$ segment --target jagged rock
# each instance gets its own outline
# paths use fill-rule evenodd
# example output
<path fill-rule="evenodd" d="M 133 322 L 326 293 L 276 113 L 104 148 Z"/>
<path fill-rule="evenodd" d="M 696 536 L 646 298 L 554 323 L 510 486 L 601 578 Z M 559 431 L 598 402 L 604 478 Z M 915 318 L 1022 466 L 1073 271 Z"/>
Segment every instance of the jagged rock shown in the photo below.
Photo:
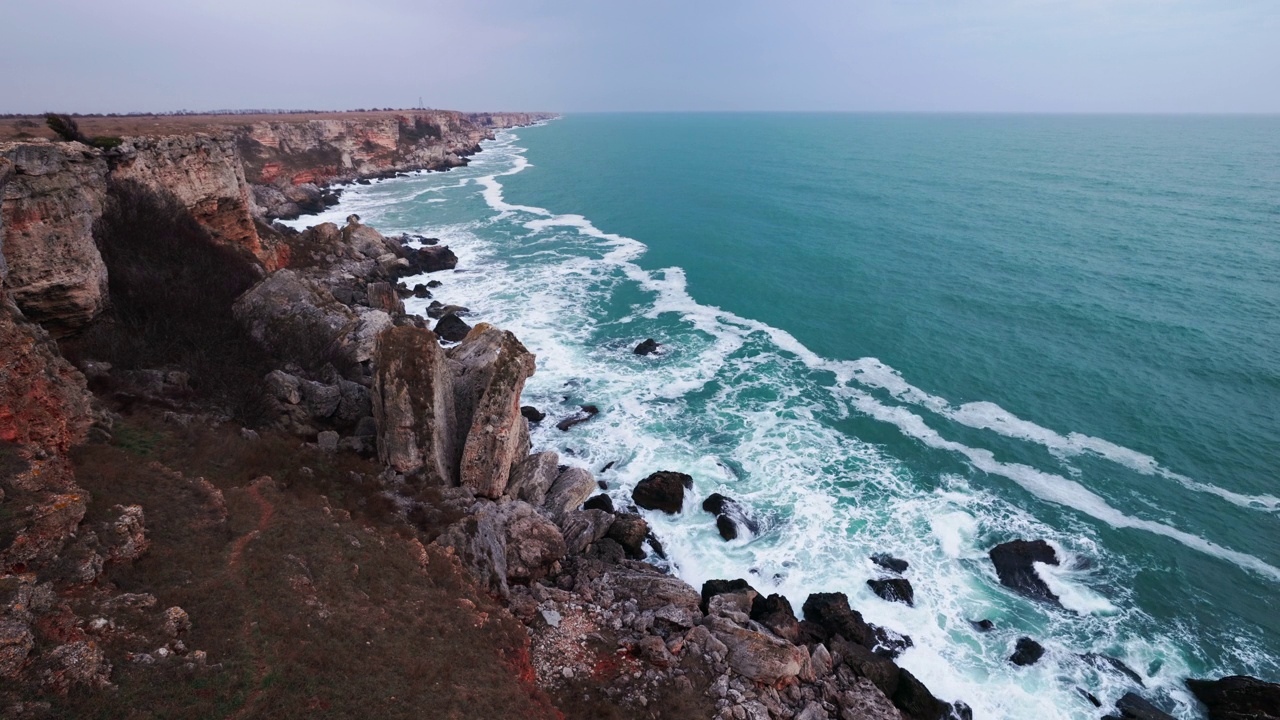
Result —
<path fill-rule="evenodd" d="M 163 614 L 163 631 L 166 636 L 172 638 L 176 638 L 180 634 L 190 629 L 192 625 L 188 613 L 180 607 L 174 606 L 165 610 Z"/>
<path fill-rule="evenodd" d="M 569 467 L 559 474 L 548 491 L 543 507 L 555 517 L 580 507 L 595 489 L 595 480 L 589 471 L 581 468 Z"/>
<path fill-rule="evenodd" d="M 604 537 L 613 524 L 614 516 L 608 512 L 596 509 L 588 509 L 579 511 L 571 511 L 566 513 L 560 523 L 568 554 L 581 554 L 588 546 Z"/>
<path fill-rule="evenodd" d="M 353 309 L 358 318 L 354 330 L 341 339 L 351 359 L 357 362 L 365 362 L 372 359 L 376 350 L 377 339 L 383 331 L 396 325 L 391 316 L 384 311 L 358 306 Z"/>
<path fill-rule="evenodd" d="M 757 596 L 751 607 L 750 618 L 769 629 L 780 637 L 795 643 L 800 639 L 800 630 L 799 623 L 789 602 L 784 596 L 777 594 L 772 594 L 767 597 Z"/>
<path fill-rule="evenodd" d="M 1122 696 L 1116 703 L 1116 707 L 1121 717 L 1127 720 L 1174 720 L 1173 716 L 1161 710 L 1148 701 L 1134 693 L 1130 692 Z M 1251 720 L 1255 720 L 1255 716 L 1246 716 Z"/>
<path fill-rule="evenodd" d="M 692 489 L 692 477 L 686 474 L 672 471 L 659 471 L 650 475 L 638 483 L 632 493 L 632 498 L 639 507 L 650 510 L 660 510 L 668 514 L 675 514 L 681 512 L 685 490 Z"/>
<path fill-rule="evenodd" d="M 847 640 L 871 649 L 877 644 L 877 638 L 872 626 L 864 621 L 861 614 L 850 608 L 847 596 L 843 593 L 814 593 L 807 598 L 802 608 L 805 619 L 822 627 L 830 634 L 843 636 Z"/>
<path fill-rule="evenodd" d="M 704 619 L 703 623 L 728 649 L 727 661 L 733 671 L 751 680 L 768 685 L 777 685 L 794 679 L 809 666 L 809 658 L 804 650 L 781 639 L 739 627 L 725 618 L 710 616 Z"/>
<path fill-rule="evenodd" d="M 834 671 L 834 665 L 832 656 L 824 644 L 819 643 L 815 645 L 811 653 L 811 662 L 813 666 L 815 676 L 820 679 L 824 678 L 829 675 Z"/>
<path fill-rule="evenodd" d="M 392 314 L 404 314 L 404 304 L 390 283 L 383 282 L 369 283 L 366 291 L 370 307 Z"/>
<path fill-rule="evenodd" d="M 302 395 L 306 404 L 309 415 L 314 419 L 321 420 L 326 419 L 333 415 L 337 410 L 341 400 L 341 389 L 336 385 L 329 385 L 313 381 L 302 381 L 301 386 Z"/>
<path fill-rule="evenodd" d="M 642 356 L 646 356 L 658 350 L 661 345 L 651 338 L 643 341 L 636 346 L 633 351 L 634 354 Z"/>
<path fill-rule="evenodd" d="M 428 307 L 426 312 L 429 318 L 436 319 L 440 319 L 449 314 L 457 315 L 460 317 L 469 313 L 469 309 L 463 306 L 450 304 L 446 305 L 433 300 Z"/>
<path fill-rule="evenodd" d="M 741 626 L 748 626 L 750 619 L 749 615 L 752 603 L 756 595 L 754 591 L 743 590 L 741 591 L 715 594 L 706 601 L 706 614 L 727 618 Z"/>
<path fill-rule="evenodd" d="M 986 633 L 992 631 L 995 627 L 993 622 L 987 618 L 975 621 L 970 621 L 971 625 L 980 632 Z"/>
<path fill-rule="evenodd" d="M 579 412 L 558 422 L 556 427 L 562 431 L 566 431 L 579 424 L 586 422 L 599 413 L 598 407 L 594 405 L 582 405 Z"/>
<path fill-rule="evenodd" d="M 887 570 L 900 574 L 905 572 L 909 567 L 908 561 L 891 556 L 891 555 L 880 553 L 871 556 L 871 560 L 877 565 Z"/>
<path fill-rule="evenodd" d="M 1042 540 L 1031 541 L 1015 540 L 998 545 L 991 550 L 989 554 L 1001 583 L 1031 598 L 1058 604 L 1058 599 L 1035 570 L 1034 563 L 1039 562 L 1057 566 L 1059 561 L 1052 547 Z"/>
<path fill-rule="evenodd" d="M 280 360 L 304 363 L 312 362 L 319 354 L 347 349 L 344 336 L 356 328 L 358 317 L 351 309 L 334 298 L 330 291 L 315 280 L 289 269 L 273 272 L 242 294 L 233 307 L 234 315 L 256 341 Z"/>
<path fill-rule="evenodd" d="M 386 238 L 374 229 L 359 222 L 358 216 L 353 215 L 348 217 L 348 223 L 341 231 L 342 240 L 349 247 L 368 258 L 378 258 L 389 253 L 394 254 L 398 248 L 394 243 Z"/>
<path fill-rule="evenodd" d="M 432 293 L 427 288 L 424 284 L 418 283 L 412 289 L 412 297 L 419 299 L 429 299 L 432 297 Z"/>
<path fill-rule="evenodd" d="M 78 143 L 0 143 L 0 158 L 5 160 L 7 180 L 0 189 L 0 239 L 8 275 L 3 281 L 23 314 L 58 336 L 84 326 L 101 312 L 107 301 L 107 269 L 92 235 L 93 224 L 102 213 L 106 189 L 107 166 L 101 153 Z"/>
<path fill-rule="evenodd" d="M 1020 666 L 1025 666 L 1035 664 L 1043 655 L 1045 651 L 1042 645 L 1030 638 L 1023 637 L 1018 639 L 1014 653 L 1010 656 L 1009 661 L 1015 665 Z"/>
<path fill-rule="evenodd" d="M 273 397 L 281 402 L 295 405 L 301 403 L 303 398 L 301 386 L 303 381 L 298 377 L 279 370 L 272 370 L 265 378 L 265 386 L 268 393 Z"/>
<path fill-rule="evenodd" d="M 446 364 L 444 353 L 433 333 L 427 330 L 410 327 L 396 327 L 384 332 L 378 341 L 372 397 L 373 416 L 378 427 L 378 454 L 380 461 L 403 474 L 423 470 L 439 485 L 450 485 L 457 476 L 457 427 L 454 423 L 454 400 L 453 377 Z"/>
<path fill-rule="evenodd" d="M 547 492 L 559 474 L 559 456 L 553 450 L 530 455 L 516 465 L 511 471 L 510 480 L 505 492 L 508 496 L 522 500 L 538 507 L 543 505 Z"/>
<path fill-rule="evenodd" d="M 702 504 L 702 509 L 716 516 L 717 530 L 725 541 L 737 539 L 740 527 L 745 527 L 753 533 L 758 532 L 758 526 L 747 514 L 739 502 L 718 493 L 712 493 Z"/>
<path fill-rule="evenodd" d="M 458 342 L 466 338 L 471 329 L 471 327 L 454 313 L 447 313 L 442 316 L 436 324 L 434 331 L 438 335 L 443 339 L 450 342 Z"/>
<path fill-rule="evenodd" d="M 519 399 L 526 379 L 535 372 L 535 357 L 510 333 L 482 323 L 474 328 L 459 345 L 449 350 L 448 357 L 454 380 L 457 427 L 465 430 L 459 472 L 460 484 L 473 488 L 478 495 L 496 499 L 502 495 L 509 481 L 513 465 L 522 461 L 526 453 L 519 453 L 522 443 L 527 444 L 527 426 L 519 411 Z"/>
<path fill-rule="evenodd" d="M 655 610 L 671 604 L 696 618 L 702 616 L 699 608 L 700 598 L 697 592 L 682 580 L 665 574 L 650 566 L 633 563 L 626 567 L 615 567 L 609 571 L 606 585 L 612 589 L 617 602 L 624 603 L 628 600 L 635 600 L 639 611 Z"/>
<path fill-rule="evenodd" d="M 372 416 L 372 400 L 370 390 L 361 384 L 342 379 L 340 379 L 337 386 L 339 390 L 340 398 L 332 419 L 344 427 L 350 427 L 356 425 L 362 418 Z"/>
<path fill-rule="evenodd" d="M 1280 720 L 1280 684 L 1266 682 L 1250 676 L 1231 676 L 1216 680 L 1187 679 L 1186 684 L 1190 691 L 1207 707 L 1209 720 Z"/>
<path fill-rule="evenodd" d="M 557 528 L 526 503 L 515 501 L 498 505 L 490 505 L 450 526 L 435 542 L 442 547 L 452 548 L 463 565 L 482 586 L 503 597 L 508 597 L 510 582 L 530 582 L 545 576 L 556 562 L 564 557 L 566 550 L 563 537 Z"/>
<path fill-rule="evenodd" d="M 614 507 L 611 497 L 606 494 L 596 494 L 583 503 L 583 509 L 590 509 L 601 510 L 610 513 L 614 513 Z"/>
<path fill-rule="evenodd" d="M 628 557 L 638 560 L 644 558 L 646 554 L 643 549 L 643 544 L 649 532 L 648 524 L 641 516 L 630 513 L 618 513 L 606 536 L 617 542 L 625 551 Z"/>
<path fill-rule="evenodd" d="M 883 693 L 869 679 L 859 677 L 851 688 L 841 691 L 837 697 L 840 713 L 840 720 L 902 720 L 902 714 Z"/>
<path fill-rule="evenodd" d="M 893 602 L 902 602 L 909 606 L 914 606 L 914 591 L 909 581 L 903 578 L 890 578 L 888 579 L 870 579 L 866 583 L 878 597 Z"/>
<path fill-rule="evenodd" d="M 146 536 L 144 511 L 140 505 L 115 505 L 110 509 L 115 518 L 100 524 L 98 530 L 105 560 L 111 562 L 131 562 L 141 557 L 149 547 L 149 542 Z"/>
<path fill-rule="evenodd" d="M 759 594 L 746 580 L 740 578 L 731 580 L 713 579 L 705 581 L 700 591 L 700 606 L 703 612 L 708 612 L 710 600 L 717 595 L 732 593 L 745 593 L 748 597 L 748 609 Z"/>
<path fill-rule="evenodd" d="M 425 246 L 410 254 L 409 259 L 412 269 L 418 272 L 429 273 L 456 268 L 458 258 L 448 246 Z"/>
<path fill-rule="evenodd" d="M 841 636 L 830 638 L 829 643 L 830 650 L 838 655 L 843 663 L 855 676 L 868 679 L 887 697 L 892 697 L 896 691 L 899 681 L 899 668 L 892 660 L 876 654 L 863 645 L 846 640 Z"/>
<path fill-rule="evenodd" d="M 522 415 L 531 423 L 539 423 L 546 417 L 545 413 L 540 412 L 536 407 L 530 406 L 522 406 L 520 409 Z"/>
<path fill-rule="evenodd" d="M 97 689 L 102 689 L 110 686 L 111 665 L 106 659 L 104 652 L 97 644 L 91 641 L 75 641 L 55 648 L 42 658 L 44 666 L 41 673 L 41 679 L 44 686 L 54 693 L 64 694 L 73 687 L 82 686 Z"/>
<path fill-rule="evenodd" d="M 936 698 L 923 683 L 908 671 L 900 668 L 897 688 L 892 694 L 892 701 L 905 714 L 917 720 L 951 720 L 956 717 L 963 717 L 968 708 L 960 709 L 960 704 L 947 703 Z"/>
<path fill-rule="evenodd" d="M 1139 674 L 1118 658 L 1095 653 L 1080 654 L 1081 659 L 1100 670 L 1122 675 L 1141 687 L 1146 686 Z"/>
<path fill-rule="evenodd" d="M 567 550 L 565 537 L 556 526 L 544 518 L 529 504 L 517 501 L 501 505 L 500 514 L 506 526 L 506 543 L 507 577 L 509 581 L 525 583 L 535 581 L 547 575 L 555 563 L 565 556 Z M 583 536 L 591 537 L 598 528 L 590 522 L 598 518 L 586 518 L 580 535 L 575 536 L 575 541 L 581 541 Z"/>

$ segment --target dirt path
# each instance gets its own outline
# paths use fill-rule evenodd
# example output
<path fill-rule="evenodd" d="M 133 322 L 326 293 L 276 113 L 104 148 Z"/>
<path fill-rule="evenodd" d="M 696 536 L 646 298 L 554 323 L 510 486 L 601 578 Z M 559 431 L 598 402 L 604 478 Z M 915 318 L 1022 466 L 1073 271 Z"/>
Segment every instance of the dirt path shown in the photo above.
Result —
<path fill-rule="evenodd" d="M 264 477 L 256 480 L 248 486 L 248 492 L 259 508 L 259 518 L 255 529 L 236 539 L 228 558 L 225 571 L 229 577 L 234 577 L 242 587 L 246 584 L 244 578 L 238 575 L 242 560 L 243 552 L 250 542 L 256 538 L 268 527 L 275 510 L 274 506 L 261 494 L 260 487 L 271 480 Z M 262 685 L 268 673 L 269 668 L 262 654 L 257 652 L 256 669 L 251 691 L 244 704 L 235 712 L 228 716 L 226 720 L 239 720 L 249 717 L 254 706 L 262 693 Z M 247 648 L 253 648 L 251 616 L 247 609 L 242 631 Z"/>

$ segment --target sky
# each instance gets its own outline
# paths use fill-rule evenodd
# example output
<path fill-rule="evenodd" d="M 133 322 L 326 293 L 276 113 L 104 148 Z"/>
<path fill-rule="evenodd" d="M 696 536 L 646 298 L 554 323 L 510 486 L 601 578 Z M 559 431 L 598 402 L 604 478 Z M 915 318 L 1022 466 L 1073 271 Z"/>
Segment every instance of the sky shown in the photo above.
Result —
<path fill-rule="evenodd" d="M 450 0 L 0 0 L 0 113 L 157 111 L 239 109 L 333 109 L 431 107 L 465 110 L 630 111 L 816 111 L 1280 113 L 1280 0 Z"/>

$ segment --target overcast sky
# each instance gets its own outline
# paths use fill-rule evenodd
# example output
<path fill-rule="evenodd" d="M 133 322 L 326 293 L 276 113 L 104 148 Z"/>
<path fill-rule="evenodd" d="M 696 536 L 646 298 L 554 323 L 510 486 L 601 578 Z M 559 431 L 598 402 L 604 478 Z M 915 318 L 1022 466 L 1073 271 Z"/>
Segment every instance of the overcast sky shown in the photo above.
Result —
<path fill-rule="evenodd" d="M 1280 112 L 1280 0 L 451 0 L 0 0 L 0 112 L 108 112 L 248 108 L 337 109 L 417 106 L 473 110 L 824 110 L 1096 112 Z"/>

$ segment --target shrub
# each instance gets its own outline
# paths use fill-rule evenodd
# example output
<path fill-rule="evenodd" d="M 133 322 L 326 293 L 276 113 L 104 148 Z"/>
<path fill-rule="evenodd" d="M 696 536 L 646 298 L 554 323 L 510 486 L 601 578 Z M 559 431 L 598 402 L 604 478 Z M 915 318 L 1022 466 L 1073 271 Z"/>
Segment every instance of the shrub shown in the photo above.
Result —
<path fill-rule="evenodd" d="M 62 139 L 66 141 L 76 141 L 88 144 L 90 140 L 81 133 L 75 120 L 68 116 L 55 113 L 46 113 L 45 118 L 47 126 Z"/>

